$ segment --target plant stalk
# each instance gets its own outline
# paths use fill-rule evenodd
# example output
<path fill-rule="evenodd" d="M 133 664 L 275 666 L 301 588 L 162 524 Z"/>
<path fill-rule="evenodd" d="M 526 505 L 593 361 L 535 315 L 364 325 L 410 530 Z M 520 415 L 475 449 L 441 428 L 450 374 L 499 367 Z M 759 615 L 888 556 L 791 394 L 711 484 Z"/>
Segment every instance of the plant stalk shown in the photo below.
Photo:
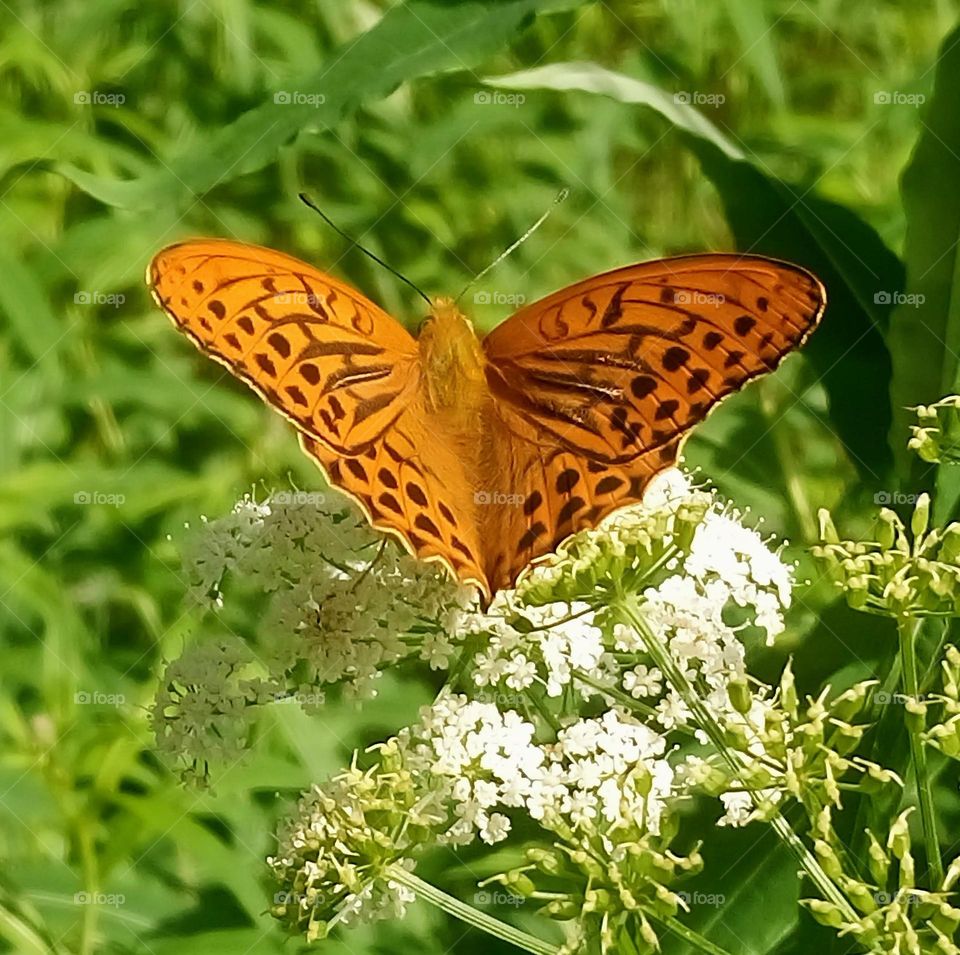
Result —
<path fill-rule="evenodd" d="M 451 915 L 469 925 L 535 955 L 557 955 L 559 950 L 557 946 L 537 938 L 483 912 L 451 896 L 398 865 L 393 865 L 388 868 L 390 878 L 415 892 L 419 896 Z"/>
<path fill-rule="evenodd" d="M 928 868 L 931 875 L 933 890 L 939 889 L 943 882 L 944 873 L 937 829 L 931 778 L 928 770 L 926 748 L 922 736 L 926 728 L 925 709 L 920 699 L 920 692 L 916 643 L 922 619 L 905 617 L 897 619 L 902 669 L 902 685 L 907 698 L 906 709 L 906 726 L 908 731 L 920 816 L 926 851 Z"/>
<path fill-rule="evenodd" d="M 648 910 L 647 915 L 662 923 L 674 934 L 685 941 L 693 948 L 708 955 L 732 955 L 729 951 L 717 945 L 684 924 L 675 917 L 659 915 Z"/>
<path fill-rule="evenodd" d="M 640 634 L 649 653 L 663 674 L 683 700 L 699 726 L 734 773 L 739 774 L 744 768 L 741 761 L 728 745 L 722 728 L 703 703 L 684 674 L 676 664 L 665 645 L 650 630 L 631 596 L 625 594 L 618 607 L 626 622 Z M 856 922 L 859 917 L 846 897 L 828 875 L 812 852 L 806 847 L 779 810 L 770 821 L 775 831 L 813 881 L 824 899 L 837 906 L 847 921 Z M 759 806 L 760 801 L 756 794 L 750 793 L 754 803 Z"/>

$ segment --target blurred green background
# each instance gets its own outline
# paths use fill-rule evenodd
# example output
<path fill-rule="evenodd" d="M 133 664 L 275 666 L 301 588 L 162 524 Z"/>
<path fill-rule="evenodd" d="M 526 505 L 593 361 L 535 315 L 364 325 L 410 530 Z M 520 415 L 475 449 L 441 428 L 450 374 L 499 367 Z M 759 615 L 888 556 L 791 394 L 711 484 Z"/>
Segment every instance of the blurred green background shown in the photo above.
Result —
<path fill-rule="evenodd" d="M 391 733 L 434 693 L 427 673 L 390 674 L 377 701 L 363 708 L 332 702 L 320 719 L 277 706 L 243 763 L 220 770 L 210 792 L 187 791 L 152 752 L 147 712 L 162 665 L 189 642 L 229 630 L 254 637 L 257 610 L 217 620 L 186 606 L 178 554 L 185 523 L 224 513 L 251 487 L 313 486 L 318 479 L 286 425 L 172 331 L 146 295 L 141 278 L 151 255 L 167 242 L 198 235 L 233 237 L 289 251 L 347 279 L 414 327 L 423 307 L 408 289 L 342 242 L 296 199 L 304 189 L 346 230 L 432 294 L 455 292 L 545 209 L 562 186 L 572 193 L 550 221 L 471 293 L 467 308 L 485 329 L 526 301 L 594 272 L 663 254 L 737 248 L 791 258 L 819 271 L 834 302 L 811 347 L 770 380 L 725 403 L 687 446 L 687 462 L 791 544 L 804 578 L 819 506 L 837 507 L 852 528 L 863 524 L 876 499 L 932 480 L 903 461 L 903 406 L 951 390 L 956 367 L 915 334 L 919 313 L 895 309 L 914 256 L 955 264 L 959 135 L 957 34 L 944 44 L 938 112 L 931 104 L 940 46 L 956 21 L 959 4 L 945 0 L 685 0 L 638 2 L 379 3 L 348 0 L 318 2 L 6 0 L 0 7 L 0 952 L 35 953 L 253 953 L 298 950 L 271 924 L 263 865 L 274 823 L 298 791 L 342 765 L 351 749 Z M 707 837 L 705 886 L 731 904 L 692 917 L 700 931 L 741 953 L 843 950 L 797 910 L 793 863 L 758 830 L 719 833 L 693 818 L 690 832 Z M 790 651 L 806 688 L 848 683 L 882 668 L 895 646 L 889 633 L 838 608 L 827 585 L 801 588 L 785 647 L 755 655 L 756 672 L 772 677 Z M 357 930 L 322 947 L 334 953 L 507 951 L 420 906 L 404 923 Z M 495 871 L 495 860 L 428 859 L 423 875 L 466 897 L 475 871 Z M 934 157 L 901 198 L 899 179 L 920 136 Z M 940 797 L 946 822 L 960 817 L 955 780 L 945 778 Z"/>

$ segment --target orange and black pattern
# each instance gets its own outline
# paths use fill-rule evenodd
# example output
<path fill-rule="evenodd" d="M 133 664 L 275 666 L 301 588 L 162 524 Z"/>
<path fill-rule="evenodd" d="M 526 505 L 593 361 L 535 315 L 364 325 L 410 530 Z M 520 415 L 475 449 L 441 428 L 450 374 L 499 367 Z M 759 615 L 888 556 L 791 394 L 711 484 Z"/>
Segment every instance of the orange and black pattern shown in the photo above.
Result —
<path fill-rule="evenodd" d="M 818 280 L 803 269 L 763 258 L 731 255 L 698 255 L 640 264 L 596 276 L 522 309 L 484 339 L 491 391 L 502 403 L 504 420 L 516 435 L 528 438 L 546 431 L 559 444 L 597 461 L 622 464 L 669 444 L 703 418 L 717 402 L 755 377 L 773 371 L 785 355 L 801 345 L 818 320 L 826 295 Z"/>
<path fill-rule="evenodd" d="M 469 415 L 449 415 L 432 403 L 419 343 L 400 324 L 355 290 L 294 258 L 269 250 L 218 239 L 178 244 L 162 251 L 149 267 L 148 283 L 160 305 L 202 351 L 220 362 L 299 428 L 303 450 L 319 464 L 330 482 L 358 502 L 373 526 L 397 536 L 416 556 L 445 563 L 460 579 L 477 583 L 487 596 L 512 585 L 527 565 L 554 550 L 569 534 L 594 525 L 619 507 L 639 501 L 653 476 L 675 463 L 685 436 L 726 396 L 773 369 L 811 333 L 825 308 L 825 289 L 813 275 L 796 266 L 755 256 L 697 255 L 633 265 L 585 280 L 522 309 L 482 340 Z M 502 506 L 487 506 L 491 492 L 505 491 Z"/>

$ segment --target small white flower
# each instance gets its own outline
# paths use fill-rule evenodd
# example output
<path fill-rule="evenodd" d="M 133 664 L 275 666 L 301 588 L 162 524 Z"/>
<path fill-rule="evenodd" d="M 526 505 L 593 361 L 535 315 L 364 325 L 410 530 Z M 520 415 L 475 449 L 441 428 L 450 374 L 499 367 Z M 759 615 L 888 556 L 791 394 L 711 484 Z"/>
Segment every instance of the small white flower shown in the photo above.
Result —
<path fill-rule="evenodd" d="M 625 690 L 635 698 L 659 695 L 663 687 L 663 675 L 657 667 L 649 667 L 643 663 L 624 673 L 623 684 Z"/>
<path fill-rule="evenodd" d="M 534 683 L 537 673 L 536 664 L 521 653 L 508 662 L 503 670 L 506 675 L 505 682 L 507 686 L 514 690 L 522 690 Z"/>
<path fill-rule="evenodd" d="M 480 838 L 487 844 L 494 844 L 507 838 L 511 828 L 510 820 L 505 816 L 499 813 L 493 813 L 488 818 L 486 824 L 480 831 Z"/>
<path fill-rule="evenodd" d="M 746 792 L 721 793 L 720 798 L 725 810 L 725 815 L 716 823 L 720 826 L 742 827 L 749 823 L 754 807 L 750 794 Z"/>
<path fill-rule="evenodd" d="M 690 713 L 682 698 L 675 692 L 671 690 L 659 703 L 656 707 L 659 722 L 667 730 L 679 726 L 688 724 L 690 717 Z"/>

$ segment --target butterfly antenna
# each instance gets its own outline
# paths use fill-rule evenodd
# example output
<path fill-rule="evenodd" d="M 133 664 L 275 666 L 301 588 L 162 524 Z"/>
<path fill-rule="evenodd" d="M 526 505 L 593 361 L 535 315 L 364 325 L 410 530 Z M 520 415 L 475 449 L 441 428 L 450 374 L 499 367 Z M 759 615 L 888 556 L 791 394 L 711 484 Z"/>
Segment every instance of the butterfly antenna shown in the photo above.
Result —
<path fill-rule="evenodd" d="M 392 274 L 414 290 L 432 307 L 434 302 L 414 283 L 346 233 L 341 229 L 318 207 L 307 194 L 300 192 L 299 197 L 302 202 L 314 211 L 339 235 L 370 258 L 386 269 Z"/>
<path fill-rule="evenodd" d="M 549 218 L 555 207 L 567 199 L 569 192 L 569 188 L 563 188 L 555 197 L 551 204 L 547 209 L 526 231 L 503 251 L 488 265 L 473 277 L 466 285 L 455 299 L 457 303 L 466 292 L 500 263 L 525 241 Z"/>

